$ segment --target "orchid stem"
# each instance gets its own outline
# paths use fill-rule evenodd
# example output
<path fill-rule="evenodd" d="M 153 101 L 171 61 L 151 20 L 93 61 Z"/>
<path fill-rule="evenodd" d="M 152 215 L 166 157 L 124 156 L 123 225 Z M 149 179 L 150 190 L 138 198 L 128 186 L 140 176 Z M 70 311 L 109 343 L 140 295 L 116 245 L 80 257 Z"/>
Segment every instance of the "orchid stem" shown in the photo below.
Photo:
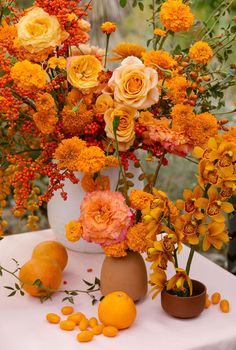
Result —
<path fill-rule="evenodd" d="M 188 276 L 190 272 L 190 269 L 193 257 L 195 250 L 195 246 L 192 245 L 191 248 L 188 259 L 186 266 L 186 272 Z"/>

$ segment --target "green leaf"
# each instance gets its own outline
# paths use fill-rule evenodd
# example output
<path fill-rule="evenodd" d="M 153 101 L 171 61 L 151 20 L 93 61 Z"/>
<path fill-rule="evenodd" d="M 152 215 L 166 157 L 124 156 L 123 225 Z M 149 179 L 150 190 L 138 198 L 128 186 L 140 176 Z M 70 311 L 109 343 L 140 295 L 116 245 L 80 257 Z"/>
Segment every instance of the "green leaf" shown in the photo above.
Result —
<path fill-rule="evenodd" d="M 9 297 L 14 296 L 16 293 L 16 291 L 14 291 L 7 296 Z"/>
<path fill-rule="evenodd" d="M 95 278 L 95 284 L 96 284 L 100 286 L 100 279 L 96 277 Z"/>
<path fill-rule="evenodd" d="M 127 0 L 120 0 L 120 5 L 123 9 L 126 5 L 127 3 Z"/>
<path fill-rule="evenodd" d="M 40 287 L 43 287 L 42 281 L 40 279 L 36 279 L 33 283 L 33 285 Z"/>
<path fill-rule="evenodd" d="M 20 290 L 20 286 L 16 283 L 15 284 L 15 288 L 18 290 Z"/>
<path fill-rule="evenodd" d="M 140 10 L 143 11 L 144 9 L 144 4 L 141 2 L 139 2 L 138 5 Z"/>
<path fill-rule="evenodd" d="M 115 116 L 113 120 L 113 129 L 115 136 L 116 134 L 116 132 L 119 126 L 120 121 L 120 117 L 119 116 Z"/>
<path fill-rule="evenodd" d="M 20 291 L 20 295 L 23 296 L 26 294 L 21 290 Z"/>
<path fill-rule="evenodd" d="M 2 13 L 3 11 L 3 15 L 8 16 L 10 13 L 11 12 L 9 8 L 7 7 L 3 8 L 3 9 Z"/>
<path fill-rule="evenodd" d="M 234 27 L 231 27 L 231 33 L 236 33 L 236 26 L 232 26 Z"/>
<path fill-rule="evenodd" d="M 82 98 L 77 105 L 72 107 L 72 111 L 74 112 L 78 112 L 77 111 L 79 108 L 81 104 L 84 100 L 83 98 Z"/>
<path fill-rule="evenodd" d="M 5 286 L 3 287 L 9 290 L 14 290 L 14 288 L 9 286 Z"/>

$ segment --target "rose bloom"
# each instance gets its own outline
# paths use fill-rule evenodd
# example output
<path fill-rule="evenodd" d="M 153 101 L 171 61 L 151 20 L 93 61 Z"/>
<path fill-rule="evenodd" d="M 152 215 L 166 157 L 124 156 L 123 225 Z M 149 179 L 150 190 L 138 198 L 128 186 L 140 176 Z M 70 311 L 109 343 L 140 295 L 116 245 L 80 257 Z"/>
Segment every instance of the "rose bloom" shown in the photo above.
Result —
<path fill-rule="evenodd" d="M 67 78 L 70 84 L 75 87 L 79 89 L 89 89 L 94 87 L 99 84 L 98 77 L 99 73 L 102 69 L 102 66 L 99 60 L 95 57 L 91 55 L 85 55 L 81 56 L 74 56 L 70 57 L 67 61 L 68 62 L 67 69 Z"/>
<path fill-rule="evenodd" d="M 105 50 L 96 46 L 91 45 L 87 44 L 82 44 L 82 43 L 77 46 L 79 47 L 73 46 L 71 47 L 72 55 L 72 56 L 89 55 L 95 56 L 97 58 L 101 61 L 102 59 L 105 55 Z"/>
<path fill-rule="evenodd" d="M 113 129 L 113 121 L 115 117 L 119 117 L 120 119 L 118 128 L 116 133 L 120 151 L 126 151 L 133 145 L 135 138 L 135 133 L 134 129 L 135 123 L 135 119 L 138 115 L 137 110 L 129 107 L 121 106 L 120 108 L 118 105 L 116 109 L 110 109 L 106 111 L 104 115 L 105 127 L 105 131 L 108 138 L 115 140 Z"/>
<path fill-rule="evenodd" d="M 109 94 L 103 94 L 99 96 L 96 101 L 95 106 L 96 113 L 103 114 L 109 109 L 113 107 L 114 102 L 112 98 Z"/>
<path fill-rule="evenodd" d="M 98 243 L 102 245 L 110 245 L 124 240 L 128 229 L 132 224 L 133 220 L 133 216 L 130 208 L 126 205 L 125 200 L 122 194 L 118 192 L 102 191 L 96 191 L 86 195 L 80 206 L 81 213 L 80 220 L 83 230 L 83 238 L 88 241 Z"/>
<path fill-rule="evenodd" d="M 157 72 L 153 69 L 144 65 L 141 60 L 134 56 L 130 56 L 125 59 L 121 62 L 121 66 L 114 71 L 112 76 L 108 83 L 108 87 L 110 87 L 114 93 L 114 99 L 118 102 L 123 103 L 131 107 L 138 109 L 144 109 L 148 108 L 154 104 L 158 102 L 158 91 L 157 86 L 158 80 L 158 76 Z"/>
<path fill-rule="evenodd" d="M 31 53 L 35 53 L 47 48 L 59 46 L 70 35 L 62 30 L 59 22 L 56 16 L 51 16 L 41 8 L 36 7 L 29 11 L 26 15 L 20 19 L 18 24 L 16 24 L 17 32 L 17 44 L 23 47 Z"/>

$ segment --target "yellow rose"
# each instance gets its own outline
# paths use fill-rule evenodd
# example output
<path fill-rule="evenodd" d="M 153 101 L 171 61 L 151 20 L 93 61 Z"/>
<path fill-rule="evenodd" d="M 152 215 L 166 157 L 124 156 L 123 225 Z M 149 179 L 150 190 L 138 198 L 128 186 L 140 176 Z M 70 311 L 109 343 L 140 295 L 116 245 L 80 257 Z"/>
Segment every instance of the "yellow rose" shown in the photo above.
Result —
<path fill-rule="evenodd" d="M 105 94 L 105 93 L 101 95 L 97 98 L 95 105 L 96 113 L 103 114 L 109 109 L 113 107 L 113 103 L 114 103 L 112 98 L 109 94 Z"/>
<path fill-rule="evenodd" d="M 17 44 L 23 47 L 31 53 L 35 53 L 50 47 L 55 47 L 60 45 L 69 35 L 69 34 L 62 30 L 59 22 L 56 16 L 51 16 L 41 8 L 35 7 L 24 16 L 20 20 L 16 26 L 17 30 Z"/>
<path fill-rule="evenodd" d="M 157 72 L 153 69 L 144 65 L 141 60 L 134 56 L 130 56 L 122 61 L 121 66 L 114 71 L 112 76 L 108 83 L 108 85 L 112 90 L 114 94 L 114 99 L 118 102 L 129 106 L 133 108 L 140 109 L 144 109 L 148 108 L 154 104 L 158 102 L 158 87 L 157 89 L 158 77 Z"/>
<path fill-rule="evenodd" d="M 135 138 L 135 133 L 134 129 L 135 123 L 135 119 L 138 113 L 135 109 L 128 107 L 121 106 L 114 109 L 110 109 L 106 111 L 104 117 L 105 123 L 105 131 L 108 138 L 115 140 L 113 129 L 113 121 L 115 117 L 119 117 L 120 119 L 119 125 L 117 131 L 117 139 L 119 146 L 119 151 L 125 151 L 129 149 L 133 145 Z"/>
<path fill-rule="evenodd" d="M 102 70 L 102 66 L 99 60 L 93 56 L 89 55 L 82 56 L 73 56 L 68 59 L 67 74 L 67 78 L 70 84 L 75 87 L 79 89 L 89 89 L 94 87 L 99 84 L 98 79 L 99 72 Z"/>

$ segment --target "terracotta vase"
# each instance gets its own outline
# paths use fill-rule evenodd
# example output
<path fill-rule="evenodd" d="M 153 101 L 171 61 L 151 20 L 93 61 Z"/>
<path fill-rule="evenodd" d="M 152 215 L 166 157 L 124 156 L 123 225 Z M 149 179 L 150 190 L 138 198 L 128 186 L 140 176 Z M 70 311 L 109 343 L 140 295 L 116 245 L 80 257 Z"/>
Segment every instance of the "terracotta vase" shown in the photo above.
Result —
<path fill-rule="evenodd" d="M 104 261 L 102 265 L 100 277 L 101 287 L 101 292 L 104 296 L 112 292 L 117 291 L 121 291 L 125 292 L 135 301 L 141 300 L 146 296 L 147 292 L 147 272 L 145 263 L 142 257 L 139 253 L 129 251 L 127 256 L 118 258 L 109 257 L 105 257 Z"/>
<path fill-rule="evenodd" d="M 171 294 L 164 290 L 161 294 L 161 305 L 165 312 L 174 317 L 181 318 L 193 318 L 199 316 L 202 311 L 204 310 L 206 294 L 206 289 L 205 285 L 198 281 L 192 279 L 193 287 L 193 295 L 189 297 L 181 297 Z"/>

